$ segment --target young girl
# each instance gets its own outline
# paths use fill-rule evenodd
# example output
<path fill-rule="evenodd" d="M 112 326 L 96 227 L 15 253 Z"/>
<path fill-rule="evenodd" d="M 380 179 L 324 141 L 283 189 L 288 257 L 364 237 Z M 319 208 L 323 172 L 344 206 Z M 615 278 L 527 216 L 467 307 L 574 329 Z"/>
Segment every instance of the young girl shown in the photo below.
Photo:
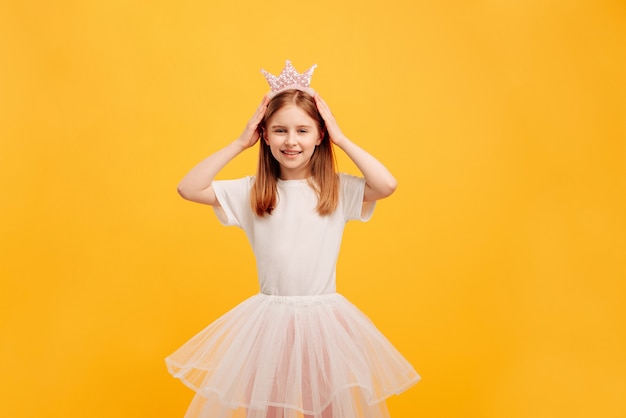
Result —
<path fill-rule="evenodd" d="M 335 291 L 335 267 L 344 226 L 348 220 L 366 221 L 371 217 L 376 201 L 392 194 L 396 187 L 396 180 L 379 161 L 348 139 L 339 128 L 327 104 L 308 86 L 314 67 L 299 75 L 288 61 L 279 78 L 265 72 L 272 90 L 263 100 L 239 138 L 195 166 L 180 183 L 179 192 L 185 199 L 213 206 L 218 219 L 225 225 L 235 225 L 244 229 L 256 257 L 260 293 L 247 299 L 203 330 L 166 359 L 169 371 L 196 392 L 185 417 L 228 418 L 377 418 L 388 417 L 385 399 L 406 389 L 420 379 L 411 366 L 362 312 Z M 214 181 L 215 176 L 229 161 L 258 142 L 260 147 L 257 175 L 236 180 Z M 333 146 L 337 146 L 351 158 L 362 173 L 363 178 L 335 173 Z"/>

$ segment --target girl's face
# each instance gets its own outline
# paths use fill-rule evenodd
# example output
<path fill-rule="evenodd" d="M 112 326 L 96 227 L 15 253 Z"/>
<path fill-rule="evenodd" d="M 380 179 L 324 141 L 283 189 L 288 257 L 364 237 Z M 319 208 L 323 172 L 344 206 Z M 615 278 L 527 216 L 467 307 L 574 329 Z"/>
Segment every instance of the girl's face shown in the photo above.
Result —
<path fill-rule="evenodd" d="M 265 140 L 270 149 L 273 156 L 280 165 L 280 178 L 284 180 L 304 179 L 310 176 L 309 163 L 317 145 L 321 143 L 321 135 L 317 127 L 316 121 L 298 106 L 291 104 L 283 107 L 275 113 L 266 123 Z"/>

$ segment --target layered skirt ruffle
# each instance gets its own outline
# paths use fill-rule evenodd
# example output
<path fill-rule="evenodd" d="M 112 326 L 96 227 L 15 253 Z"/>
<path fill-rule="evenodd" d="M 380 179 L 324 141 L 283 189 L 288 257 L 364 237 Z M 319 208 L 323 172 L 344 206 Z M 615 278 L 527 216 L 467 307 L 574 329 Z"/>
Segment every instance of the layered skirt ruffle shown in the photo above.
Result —
<path fill-rule="evenodd" d="M 417 382 L 420 378 L 413 368 L 361 311 L 338 293 L 318 296 L 274 296 L 258 294 L 241 303 L 196 335 L 166 359 L 167 368 L 173 376 L 180 379 L 197 393 L 185 416 L 189 418 L 291 418 L 301 417 L 324 418 L 378 418 L 389 417 L 384 400 L 392 394 L 398 394 Z"/>

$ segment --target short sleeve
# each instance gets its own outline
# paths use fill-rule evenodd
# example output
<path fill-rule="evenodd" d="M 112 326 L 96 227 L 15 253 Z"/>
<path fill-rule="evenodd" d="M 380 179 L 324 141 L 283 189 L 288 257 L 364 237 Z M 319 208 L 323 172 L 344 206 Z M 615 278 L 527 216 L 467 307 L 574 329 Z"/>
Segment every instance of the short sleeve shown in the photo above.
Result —
<path fill-rule="evenodd" d="M 252 212 L 250 204 L 250 191 L 254 178 L 249 176 L 244 178 L 233 180 L 226 180 L 214 181 L 212 185 L 220 205 L 213 207 L 215 213 L 221 223 L 227 226 L 238 226 L 244 228 L 250 220 L 252 216 Z"/>
<path fill-rule="evenodd" d="M 340 203 L 343 216 L 346 221 L 351 220 L 367 221 L 372 217 L 376 202 L 363 202 L 365 187 L 366 182 L 364 178 L 350 175 L 344 173 L 340 173 Z"/>

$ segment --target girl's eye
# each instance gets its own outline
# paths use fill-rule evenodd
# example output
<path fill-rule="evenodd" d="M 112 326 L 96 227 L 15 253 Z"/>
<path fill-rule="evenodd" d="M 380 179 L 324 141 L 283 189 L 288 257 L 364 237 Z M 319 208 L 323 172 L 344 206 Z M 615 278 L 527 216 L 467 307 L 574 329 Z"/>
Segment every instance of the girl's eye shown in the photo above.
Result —
<path fill-rule="evenodd" d="M 278 133 L 283 133 L 286 131 L 283 129 L 278 128 L 273 130 L 275 131 L 273 132 Z"/>
<path fill-rule="evenodd" d="M 299 133 L 306 133 L 309 132 L 305 129 L 301 129 L 300 128 Z"/>

